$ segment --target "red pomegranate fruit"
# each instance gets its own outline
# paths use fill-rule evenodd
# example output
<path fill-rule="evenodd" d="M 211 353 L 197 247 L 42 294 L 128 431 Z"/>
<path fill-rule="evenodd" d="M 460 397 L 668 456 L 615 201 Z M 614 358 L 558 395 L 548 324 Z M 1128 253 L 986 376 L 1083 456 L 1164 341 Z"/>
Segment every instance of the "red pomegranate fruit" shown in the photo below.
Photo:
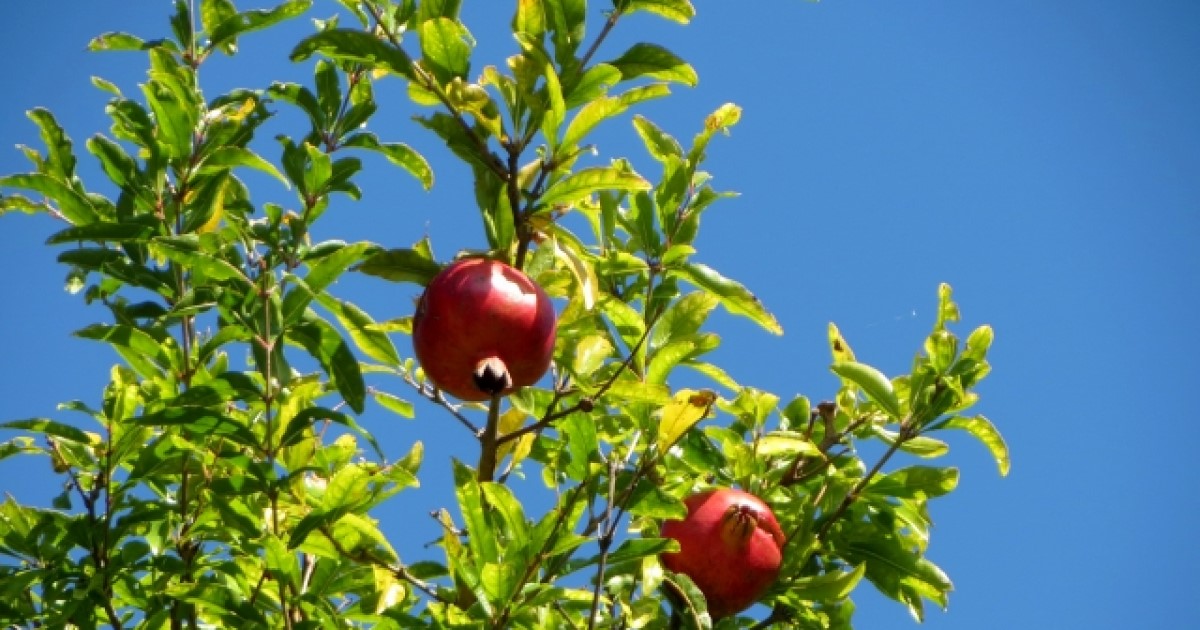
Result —
<path fill-rule="evenodd" d="M 679 552 L 661 554 L 660 561 L 669 570 L 687 575 L 705 596 L 710 615 L 715 619 L 727 617 L 746 609 L 761 597 L 776 579 L 780 569 L 785 538 L 771 509 L 759 498 L 742 490 L 723 488 L 694 494 L 685 500 L 689 515 L 683 520 L 668 520 L 662 525 L 661 536 L 676 540 L 680 546 Z"/>
<path fill-rule="evenodd" d="M 502 262 L 480 258 L 468 258 L 451 263 L 434 277 L 420 298 L 414 318 L 412 335 L 415 353 L 428 379 L 441 390 L 465 401 L 484 401 L 497 394 L 505 395 L 539 380 L 549 368 L 555 341 L 556 316 L 549 298 L 537 284 L 522 272 Z"/>

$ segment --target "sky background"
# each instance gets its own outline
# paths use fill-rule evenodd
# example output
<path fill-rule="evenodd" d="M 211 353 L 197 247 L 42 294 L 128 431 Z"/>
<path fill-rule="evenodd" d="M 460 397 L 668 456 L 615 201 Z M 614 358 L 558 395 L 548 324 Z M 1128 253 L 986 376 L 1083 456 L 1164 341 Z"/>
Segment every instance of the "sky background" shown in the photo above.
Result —
<path fill-rule="evenodd" d="M 929 610 L 927 628 L 1169 628 L 1200 616 L 1195 455 L 1200 439 L 1194 401 L 1200 340 L 1194 321 L 1200 280 L 1200 4 L 1187 0 L 974 0 L 864 0 L 723 2 L 696 0 L 698 16 L 689 28 L 646 16 L 624 21 L 596 58 L 612 58 L 640 38 L 663 43 L 695 66 L 701 84 L 638 110 L 686 142 L 714 108 L 729 100 L 744 107 L 743 121 L 708 151 L 717 187 L 742 193 L 707 211 L 696 258 L 753 288 L 787 332 L 775 338 L 743 319 L 721 315 L 710 322 L 725 340 L 715 359 L 740 381 L 789 397 L 828 398 L 836 388 L 825 338 L 827 322 L 836 322 L 859 356 L 891 374 L 905 371 L 930 327 L 938 282 L 951 282 L 963 313 L 960 335 L 985 322 L 997 333 L 978 410 L 993 419 L 1012 448 L 1013 472 L 1002 480 L 982 445 L 956 438 L 948 462 L 962 468 L 959 489 L 931 506 L 936 525 L 929 554 L 956 582 L 948 613 Z M 7 1 L 0 29 L 0 73 L 8 85 L 0 105 L 0 174 L 29 170 L 15 144 L 41 145 L 24 111 L 39 105 L 52 109 L 75 141 L 84 182 L 101 189 L 103 180 L 83 141 L 110 126 L 102 108 L 108 96 L 89 86 L 89 76 L 103 76 L 133 95 L 146 70 L 141 53 L 86 54 L 86 41 L 102 31 L 125 30 L 153 39 L 167 33 L 166 1 L 25 2 Z M 71 398 L 96 403 L 116 357 L 109 348 L 68 334 L 107 315 L 62 290 L 65 272 L 43 240 L 60 226 L 47 217 L 15 215 L 0 219 L 0 258 L 6 302 L 0 310 L 0 420 L 45 416 L 77 422 L 54 407 Z M 464 165 L 450 160 L 440 142 L 414 124 L 399 80 L 377 85 L 382 112 L 371 125 L 383 140 L 409 142 L 432 161 L 438 180 L 430 194 L 382 161 L 367 161 L 361 204 L 338 203 L 318 227 L 319 238 L 366 239 L 401 248 L 429 233 L 439 258 L 484 244 Z M 447 477 L 452 453 L 473 461 L 474 443 L 450 417 L 432 410 L 409 422 L 373 408 L 360 420 L 394 457 L 420 438 L 428 447 L 422 485 L 376 512 L 393 539 L 430 540 L 434 523 L 418 515 L 452 503 Z M 236 63 L 217 58 L 201 72 L 206 94 L 283 79 L 311 83 L 311 65 L 291 65 L 285 54 L 311 28 L 307 19 L 244 39 Z M 472 75 L 517 50 L 507 34 L 510 1 L 465 2 L 464 19 L 479 42 Z M 381 320 L 411 313 L 411 288 L 349 277 L 336 290 Z M 45 505 L 59 488 L 44 459 L 0 461 L 0 490 Z M 645 175 L 655 178 L 654 164 L 640 147 L 627 116 L 600 128 L 599 160 L 628 155 Z M 901 606 L 881 599 L 865 581 L 857 594 L 857 628 L 915 628 Z M 252 189 L 256 201 L 291 199 L 281 187 L 267 179 Z M 273 159 L 270 132 L 304 133 L 283 115 L 259 145 Z M 335 2 L 317 0 L 313 18 L 332 14 Z"/>

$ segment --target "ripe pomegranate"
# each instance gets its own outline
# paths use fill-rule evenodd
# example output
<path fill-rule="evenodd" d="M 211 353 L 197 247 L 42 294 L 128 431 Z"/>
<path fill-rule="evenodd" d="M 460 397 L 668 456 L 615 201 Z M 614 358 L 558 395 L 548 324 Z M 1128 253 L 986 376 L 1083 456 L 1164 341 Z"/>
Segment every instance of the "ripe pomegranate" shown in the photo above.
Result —
<path fill-rule="evenodd" d="M 705 596 L 710 614 L 714 619 L 730 616 L 747 608 L 762 596 L 775 580 L 780 569 L 785 538 L 771 509 L 759 498 L 741 490 L 725 488 L 698 493 L 684 499 L 689 513 L 683 521 L 669 520 L 662 525 L 661 536 L 679 541 L 680 552 L 661 554 L 660 559 L 666 569 L 687 575 Z"/>
<path fill-rule="evenodd" d="M 413 323 L 413 341 L 415 353 L 428 378 L 441 390 L 467 402 L 487 400 L 496 394 L 505 394 L 538 381 L 550 366 L 555 340 L 556 316 L 549 298 L 539 286 L 522 272 L 502 262 L 479 258 L 457 260 L 445 268 L 429 283 L 419 301 Z"/>

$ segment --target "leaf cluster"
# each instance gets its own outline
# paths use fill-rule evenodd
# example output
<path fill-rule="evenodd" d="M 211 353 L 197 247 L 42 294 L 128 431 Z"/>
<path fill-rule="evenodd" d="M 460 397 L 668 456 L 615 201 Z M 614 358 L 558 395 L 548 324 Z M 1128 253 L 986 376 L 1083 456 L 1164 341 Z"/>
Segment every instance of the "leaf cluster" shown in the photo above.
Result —
<path fill-rule="evenodd" d="M 730 192 L 715 190 L 703 165 L 713 138 L 737 125 L 742 109 L 730 103 L 716 109 L 687 143 L 639 113 L 629 119 L 658 177 L 640 175 L 629 156 L 596 163 L 593 152 L 598 125 L 697 81 L 696 70 L 663 46 L 642 41 L 610 56 L 603 44 L 625 17 L 641 11 L 685 25 L 696 13 L 689 0 L 614 0 L 591 35 L 585 0 L 517 0 L 511 22 L 515 53 L 472 74 L 474 40 L 455 0 L 337 0 L 339 12 L 293 46 L 291 59 L 312 65 L 313 80 L 205 96 L 198 71 L 213 54 L 236 55 L 239 38 L 308 13 L 310 0 L 292 0 L 269 9 L 239 11 L 230 0 L 175 0 L 168 39 L 146 40 L 124 32 L 100 35 L 91 49 L 140 52 L 150 67 L 135 96 L 100 78 L 112 127 L 84 143 L 108 181 L 89 189 L 76 172 L 75 146 L 49 110 L 31 111 L 45 149 L 23 148 L 33 170 L 0 178 L 0 212 L 46 213 L 64 225 L 47 239 L 68 269 L 68 288 L 107 310 L 110 320 L 74 333 L 108 345 L 120 356 L 97 408 L 72 400 L 60 409 L 88 416 L 85 424 L 38 417 L 0 424 L 20 435 L 0 444 L 0 458 L 31 454 L 48 459 L 65 484 L 49 508 L 0 503 L 0 621 L 20 626 L 275 627 L 748 627 L 849 628 L 854 607 L 850 595 L 864 578 L 921 619 L 926 601 L 945 607 L 952 582 L 926 555 L 932 522 L 928 502 L 957 488 L 958 469 L 931 464 L 949 451 L 939 434 L 960 429 L 981 440 L 1007 474 L 1008 449 L 987 417 L 966 414 L 988 369 L 991 328 L 979 326 L 962 345 L 949 327 L 959 315 L 948 286 L 940 287 L 938 317 L 909 374 L 889 378 L 856 358 L 836 327 L 830 326 L 831 368 L 841 384 L 828 401 L 791 400 L 742 384 L 709 358 L 722 340 L 707 324 L 717 307 L 747 318 L 773 334 L 783 334 L 777 320 L 749 289 L 703 262 L 695 245 L 705 212 Z M 545 384 L 484 405 L 455 403 L 438 391 L 394 340 L 411 332 L 410 317 L 379 321 L 332 290 L 345 273 L 423 286 L 442 267 L 428 238 L 409 246 L 313 239 L 335 200 L 357 201 L 364 156 L 375 154 L 431 189 L 431 164 L 408 144 L 381 139 L 365 126 L 379 108 L 374 85 L 400 80 L 418 113 L 415 122 L 471 168 L 488 256 L 507 261 L 536 279 L 560 305 L 554 367 Z M 657 555 L 676 546 L 657 534 L 664 519 L 683 518 L 687 494 L 715 486 L 739 486 L 768 500 L 788 535 L 780 580 L 764 598 L 766 616 L 713 620 L 691 579 L 664 570 Z M 478 464 L 453 461 L 454 496 L 439 513 L 438 558 L 403 559 L 371 511 L 396 493 L 418 486 L 424 447 L 416 441 L 393 461 L 357 419 L 370 402 L 406 418 L 418 415 L 414 396 L 458 420 Z M 275 106 L 295 108 L 308 127 L 277 135 L 272 158 L 255 138 L 272 125 Z M 283 204 L 254 197 L 250 185 L 264 175 L 281 183 L 292 197 Z M 520 497 L 508 482 L 517 475 L 540 480 L 544 497 Z M 860 443 L 881 442 L 883 456 L 865 462 Z M 931 463 L 888 467 L 901 451 Z M 368 385 L 368 373 L 404 392 Z"/>

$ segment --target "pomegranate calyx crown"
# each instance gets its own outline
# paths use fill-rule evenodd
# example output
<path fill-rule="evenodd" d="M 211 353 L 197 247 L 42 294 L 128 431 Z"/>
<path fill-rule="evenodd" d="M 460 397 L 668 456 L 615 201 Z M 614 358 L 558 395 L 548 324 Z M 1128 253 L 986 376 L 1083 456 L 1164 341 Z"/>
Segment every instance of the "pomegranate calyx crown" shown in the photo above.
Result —
<path fill-rule="evenodd" d="M 480 361 L 476 366 L 473 375 L 473 382 L 478 389 L 490 396 L 494 396 L 512 387 L 512 379 L 504 362 L 497 357 L 490 357 Z"/>

